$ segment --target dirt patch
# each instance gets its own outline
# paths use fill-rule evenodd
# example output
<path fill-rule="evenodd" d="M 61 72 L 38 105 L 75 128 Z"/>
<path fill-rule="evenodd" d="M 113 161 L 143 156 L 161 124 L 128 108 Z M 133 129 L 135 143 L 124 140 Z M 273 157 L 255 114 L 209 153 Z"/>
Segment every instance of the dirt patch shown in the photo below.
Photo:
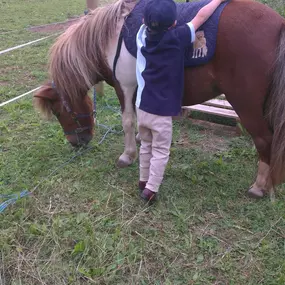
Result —
<path fill-rule="evenodd" d="M 0 86 L 8 86 L 9 84 L 9 82 L 7 81 L 1 81 L 0 79 Z"/>
<path fill-rule="evenodd" d="M 205 132 L 207 133 L 208 131 L 212 132 L 213 135 L 225 137 L 230 138 L 234 136 L 238 136 L 240 135 L 237 130 L 237 127 L 230 126 L 214 123 L 206 121 L 192 119 L 188 119 L 192 122 L 193 125 L 201 127 L 201 132 Z"/>
<path fill-rule="evenodd" d="M 27 29 L 32 32 L 42 33 L 46 33 L 57 32 L 65 30 L 69 27 L 77 22 L 78 22 L 81 17 L 82 16 L 78 16 L 78 17 L 73 18 L 66 21 L 62 22 L 53 23 L 45 25 L 31 27 Z"/>
<path fill-rule="evenodd" d="M 211 153 L 215 153 L 217 152 L 226 150 L 228 147 L 228 143 L 229 139 L 241 135 L 237 131 L 237 127 L 228 126 L 210 122 L 206 121 L 197 120 L 189 119 L 193 127 L 197 127 L 198 131 L 193 132 L 193 137 L 189 134 L 189 130 L 186 125 L 181 127 L 181 133 L 180 138 L 177 144 L 184 148 L 196 147 L 200 149 L 205 152 Z"/>

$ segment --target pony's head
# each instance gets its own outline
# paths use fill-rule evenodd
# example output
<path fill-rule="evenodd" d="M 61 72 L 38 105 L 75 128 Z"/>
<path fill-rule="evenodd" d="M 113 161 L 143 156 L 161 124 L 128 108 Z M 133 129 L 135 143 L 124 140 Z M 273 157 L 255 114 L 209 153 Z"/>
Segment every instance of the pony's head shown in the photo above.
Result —
<path fill-rule="evenodd" d="M 48 83 L 40 88 L 34 96 L 34 104 L 36 108 L 40 111 L 45 118 L 50 119 L 53 115 L 57 118 L 63 129 L 65 136 L 72 146 L 80 146 L 88 144 L 92 138 L 94 133 L 93 107 L 91 99 L 86 95 L 80 100 L 78 100 L 71 108 L 71 104 L 66 100 L 69 98 L 62 98 L 57 92 L 52 83 Z"/>

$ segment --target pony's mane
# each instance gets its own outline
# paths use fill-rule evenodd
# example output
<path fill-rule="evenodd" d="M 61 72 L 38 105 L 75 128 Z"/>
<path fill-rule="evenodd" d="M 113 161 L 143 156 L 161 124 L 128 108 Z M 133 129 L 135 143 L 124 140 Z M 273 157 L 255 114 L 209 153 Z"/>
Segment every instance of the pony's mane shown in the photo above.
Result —
<path fill-rule="evenodd" d="M 136 3 L 136 0 L 119 0 L 114 3 L 106 6 L 97 8 L 86 16 L 79 20 L 79 22 L 71 26 L 59 37 L 50 50 L 49 75 L 54 82 L 58 93 L 64 96 L 68 96 L 71 102 L 73 102 L 82 95 L 86 95 L 87 91 L 94 85 L 97 77 L 102 77 L 101 70 L 107 66 L 107 58 L 105 52 L 107 49 L 110 41 L 117 31 L 117 26 L 118 22 L 131 12 Z"/>

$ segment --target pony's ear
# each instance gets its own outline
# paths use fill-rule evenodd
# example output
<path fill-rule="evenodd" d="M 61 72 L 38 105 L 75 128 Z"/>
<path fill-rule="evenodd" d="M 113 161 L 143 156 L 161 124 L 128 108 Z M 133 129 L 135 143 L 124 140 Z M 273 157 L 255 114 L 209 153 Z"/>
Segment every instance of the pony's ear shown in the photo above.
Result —
<path fill-rule="evenodd" d="M 43 86 L 34 94 L 33 102 L 35 109 L 39 110 L 43 117 L 47 119 L 51 119 L 52 115 L 52 103 L 58 100 L 60 100 L 56 91 L 51 85 L 48 84 Z"/>
<path fill-rule="evenodd" d="M 52 84 L 46 84 L 48 85 L 43 85 L 34 95 L 35 98 L 40 98 L 46 100 L 55 101 L 59 99 L 56 90 L 50 85 Z"/>

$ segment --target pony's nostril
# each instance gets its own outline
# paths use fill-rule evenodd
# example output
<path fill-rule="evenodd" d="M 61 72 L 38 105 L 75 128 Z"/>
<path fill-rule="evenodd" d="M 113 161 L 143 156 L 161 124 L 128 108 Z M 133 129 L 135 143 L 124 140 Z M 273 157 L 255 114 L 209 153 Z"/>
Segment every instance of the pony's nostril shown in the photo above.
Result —
<path fill-rule="evenodd" d="M 84 135 L 80 136 L 69 136 L 67 139 L 73 148 L 74 147 L 79 147 L 88 145 L 88 144 L 92 138 L 92 135 Z"/>
<path fill-rule="evenodd" d="M 81 143 L 87 145 L 90 141 L 92 138 L 92 136 L 90 135 L 85 135 L 87 136 L 83 136 L 81 139 Z"/>
<path fill-rule="evenodd" d="M 71 142 L 70 141 L 71 146 L 75 148 L 78 147 L 79 147 L 80 144 L 79 143 Z"/>
<path fill-rule="evenodd" d="M 80 143 L 82 144 L 86 144 L 86 140 L 83 136 L 83 138 L 81 138 Z"/>

